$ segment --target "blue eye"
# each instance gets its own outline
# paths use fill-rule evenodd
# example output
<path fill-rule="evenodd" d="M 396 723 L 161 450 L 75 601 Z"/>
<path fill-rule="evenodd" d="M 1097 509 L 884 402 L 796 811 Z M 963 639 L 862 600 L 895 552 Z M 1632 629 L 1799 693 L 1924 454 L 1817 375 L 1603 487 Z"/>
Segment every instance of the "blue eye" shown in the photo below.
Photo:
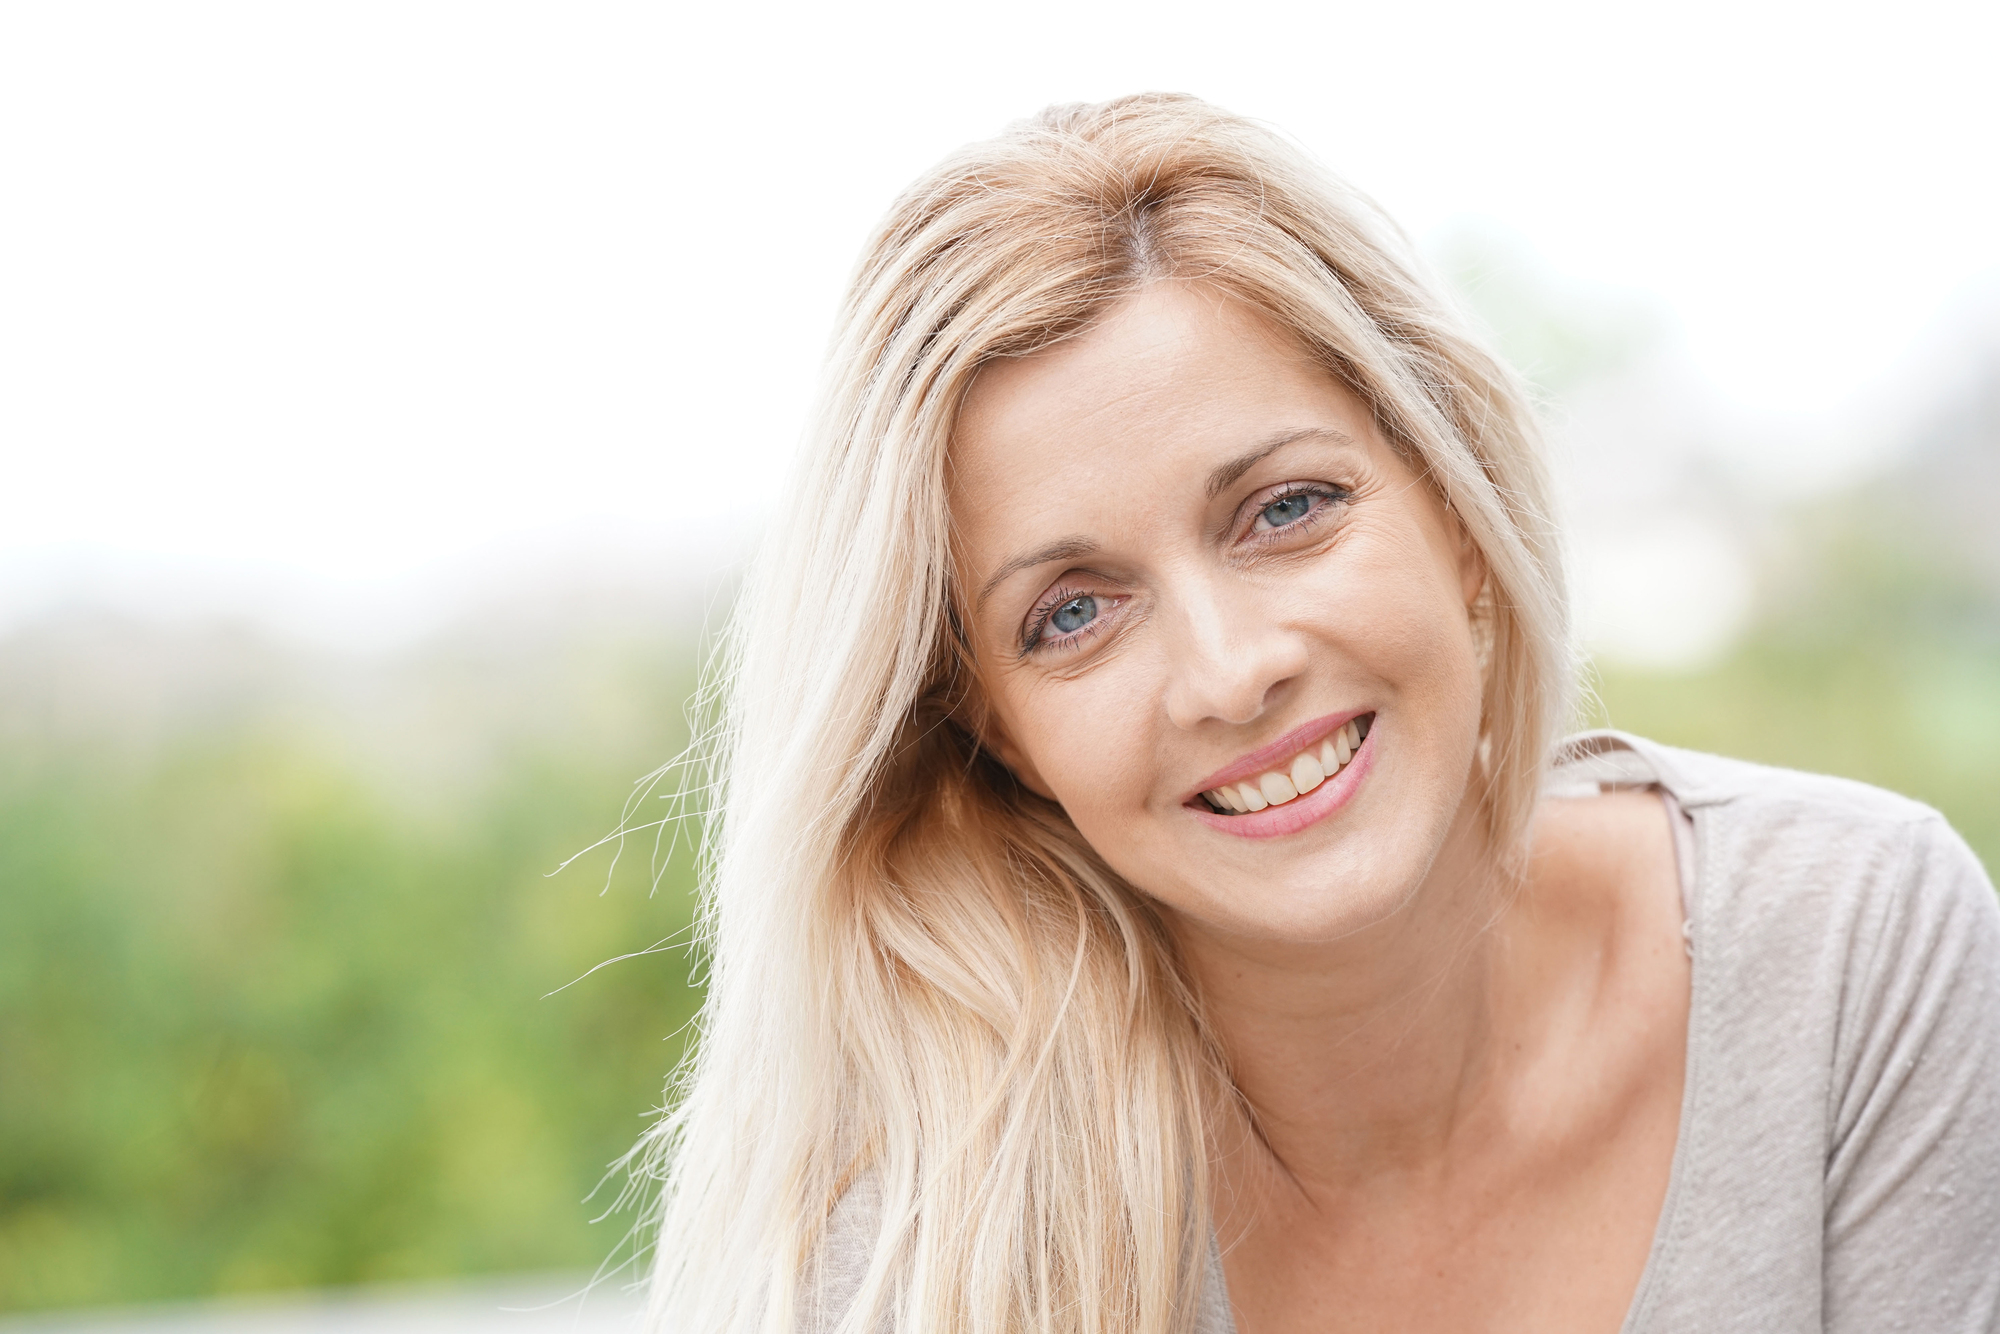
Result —
<path fill-rule="evenodd" d="M 1057 607 L 1050 617 L 1050 625 L 1061 634 L 1069 634 L 1086 626 L 1098 616 L 1097 600 L 1093 597 L 1085 595 L 1073 598 Z"/>
<path fill-rule="evenodd" d="M 1314 497 L 1311 493 L 1299 492 L 1278 499 L 1260 510 L 1260 517 L 1272 528 L 1287 526 L 1305 517 L 1311 510 Z"/>

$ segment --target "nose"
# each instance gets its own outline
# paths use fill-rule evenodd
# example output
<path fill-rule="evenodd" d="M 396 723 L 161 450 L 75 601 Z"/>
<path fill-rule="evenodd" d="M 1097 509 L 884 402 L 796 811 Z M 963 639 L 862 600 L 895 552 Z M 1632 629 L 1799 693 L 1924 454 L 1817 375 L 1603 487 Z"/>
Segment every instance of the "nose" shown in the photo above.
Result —
<path fill-rule="evenodd" d="M 1254 720 L 1277 700 L 1287 683 L 1303 675 L 1309 658 L 1303 638 L 1270 612 L 1256 590 L 1220 572 L 1182 582 L 1176 590 L 1179 633 L 1172 635 L 1166 705 L 1171 722 L 1183 729 L 1193 729 L 1212 719 L 1237 725 Z"/>

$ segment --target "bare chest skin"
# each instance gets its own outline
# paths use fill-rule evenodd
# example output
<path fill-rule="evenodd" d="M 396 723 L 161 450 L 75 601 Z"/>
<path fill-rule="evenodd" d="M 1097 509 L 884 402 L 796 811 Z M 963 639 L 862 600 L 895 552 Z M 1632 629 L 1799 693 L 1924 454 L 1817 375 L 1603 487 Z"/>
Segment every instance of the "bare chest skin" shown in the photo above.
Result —
<path fill-rule="evenodd" d="M 1682 909 L 1671 833 L 1663 804 L 1649 792 L 1544 802 L 1527 886 L 1493 929 L 1493 1022 L 1490 1063 L 1442 1135 L 1403 1145 L 1389 1133 L 1379 1146 L 1302 1178 L 1259 1147 L 1225 1157 L 1217 1211 L 1229 1293 L 1241 1334 L 1290 1334 L 1294 1331 L 1533 1331 L 1537 1334 L 1616 1334 L 1644 1271 L 1671 1173 L 1684 1083 L 1690 967 L 1681 939 Z"/>

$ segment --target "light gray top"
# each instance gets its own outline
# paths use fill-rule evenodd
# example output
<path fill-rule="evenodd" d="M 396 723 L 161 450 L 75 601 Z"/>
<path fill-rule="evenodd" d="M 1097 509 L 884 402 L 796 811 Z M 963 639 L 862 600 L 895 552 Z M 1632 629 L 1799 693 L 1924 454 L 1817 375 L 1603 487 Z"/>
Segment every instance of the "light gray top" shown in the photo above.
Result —
<path fill-rule="evenodd" d="M 1674 811 L 1693 968 L 1684 1101 L 1669 1190 L 1622 1334 L 1924 1331 L 1939 1334 L 2000 1332 L 2000 904 L 1978 860 L 1938 814 L 1923 805 L 1859 783 L 1762 767 L 1600 731 L 1572 740 L 1573 759 L 1551 778 L 1554 791 L 1621 786 L 1657 788 Z M 837 1210 L 823 1255 L 821 1312 L 837 1316 L 850 1304 L 870 1255 L 874 1213 L 864 1181 Z M 1219 1259 L 1211 1248 L 1196 1334 L 1235 1334 Z"/>

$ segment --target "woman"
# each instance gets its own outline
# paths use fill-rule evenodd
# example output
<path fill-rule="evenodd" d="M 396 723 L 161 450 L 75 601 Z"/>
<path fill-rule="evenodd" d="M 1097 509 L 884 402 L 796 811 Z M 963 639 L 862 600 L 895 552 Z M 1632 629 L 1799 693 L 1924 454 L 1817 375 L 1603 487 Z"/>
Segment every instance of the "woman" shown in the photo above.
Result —
<path fill-rule="evenodd" d="M 1191 99 L 1147 96 L 1056 111 L 948 161 L 903 197 L 868 250 L 842 314 L 816 432 L 739 609 L 725 663 L 707 923 L 710 999 L 676 1110 L 651 1142 L 666 1194 L 651 1295 L 657 1329 L 1075 1331 L 1992 1329 L 2000 1287 L 2000 912 L 1977 861 L 1932 812 L 1879 791 L 1596 735 L 1558 744 L 1575 672 L 1547 480 L 1523 390 L 1421 279 L 1391 226 L 1276 138 Z"/>

